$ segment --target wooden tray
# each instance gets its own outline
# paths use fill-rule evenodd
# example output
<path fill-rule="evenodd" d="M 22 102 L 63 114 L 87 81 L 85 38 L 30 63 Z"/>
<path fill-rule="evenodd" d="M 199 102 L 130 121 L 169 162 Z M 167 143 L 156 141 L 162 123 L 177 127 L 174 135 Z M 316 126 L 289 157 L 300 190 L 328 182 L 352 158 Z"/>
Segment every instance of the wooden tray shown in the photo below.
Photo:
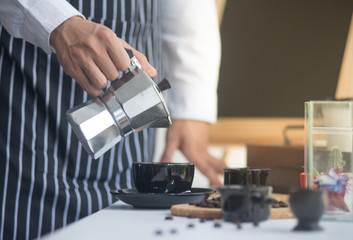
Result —
<path fill-rule="evenodd" d="M 222 217 L 221 209 L 219 208 L 205 208 L 187 204 L 179 204 L 177 205 L 173 205 L 170 210 L 172 215 L 176 216 L 193 217 L 207 219 L 221 219 Z M 271 219 L 285 219 L 292 218 L 294 217 L 289 207 L 286 208 L 272 208 L 271 211 Z M 284 194 L 272 194 L 272 197 L 280 201 L 284 201 L 288 203 L 288 195 Z M 213 194 L 210 198 L 215 197 Z"/>

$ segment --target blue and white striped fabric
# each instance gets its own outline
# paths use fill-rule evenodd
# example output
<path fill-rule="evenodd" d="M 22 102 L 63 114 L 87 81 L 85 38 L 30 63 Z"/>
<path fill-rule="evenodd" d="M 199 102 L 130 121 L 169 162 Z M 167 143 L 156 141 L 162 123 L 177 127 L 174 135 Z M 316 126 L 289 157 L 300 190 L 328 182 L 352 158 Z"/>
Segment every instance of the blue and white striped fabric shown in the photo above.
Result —
<path fill-rule="evenodd" d="M 133 161 L 152 161 L 155 135 L 153 130 L 145 130 L 124 139 L 110 151 L 97 160 L 91 159 L 84 150 L 71 130 L 65 115 L 65 111 L 87 100 L 89 97 L 72 78 L 65 74 L 59 64 L 55 54 L 47 55 L 40 49 L 20 39 L 14 39 L 0 24 L 0 220 L 0 239 L 33 239 L 66 225 L 105 207 L 113 202 L 109 189 L 131 188 L 131 166 Z M 158 0 L 77 0 L 71 2 L 87 19 L 109 26 L 120 37 L 147 56 L 150 62 L 158 71 L 162 72 L 160 58 L 161 48 Z"/>

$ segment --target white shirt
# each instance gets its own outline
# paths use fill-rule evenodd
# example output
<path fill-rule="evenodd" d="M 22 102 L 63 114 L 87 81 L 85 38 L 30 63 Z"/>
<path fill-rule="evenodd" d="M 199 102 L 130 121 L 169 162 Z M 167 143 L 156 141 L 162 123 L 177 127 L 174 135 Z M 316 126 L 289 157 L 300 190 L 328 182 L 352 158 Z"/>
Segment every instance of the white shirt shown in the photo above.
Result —
<path fill-rule="evenodd" d="M 168 105 L 172 119 L 188 119 L 199 120 L 214 123 L 217 117 L 217 89 L 220 61 L 220 38 L 215 0 L 163 0 L 162 5 L 162 38 L 164 46 L 164 57 L 167 62 L 168 68 L 166 77 L 171 83 L 172 88 L 168 92 Z M 47 53 L 51 52 L 49 41 L 51 32 L 64 21 L 73 16 L 77 15 L 84 16 L 65 0 L 0 0 L 0 20 L 2 24 L 14 37 L 21 38 L 40 47 Z"/>

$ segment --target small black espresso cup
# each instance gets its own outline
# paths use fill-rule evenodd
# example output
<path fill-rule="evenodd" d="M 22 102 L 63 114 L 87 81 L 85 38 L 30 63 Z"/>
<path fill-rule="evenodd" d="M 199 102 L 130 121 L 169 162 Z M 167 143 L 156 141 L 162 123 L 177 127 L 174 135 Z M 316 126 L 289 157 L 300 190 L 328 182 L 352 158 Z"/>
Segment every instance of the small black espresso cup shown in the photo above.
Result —
<path fill-rule="evenodd" d="M 246 168 L 225 168 L 224 171 L 224 185 L 244 185 L 249 186 L 253 185 L 258 186 L 265 186 L 267 178 L 271 169 L 267 168 L 252 168 L 248 167 Z"/>
<path fill-rule="evenodd" d="M 136 190 L 141 193 L 180 193 L 191 189 L 192 184 L 194 176 L 194 164 L 190 163 L 168 163 L 155 162 L 151 163 L 133 163 L 133 167 L 132 171 L 134 183 Z"/>

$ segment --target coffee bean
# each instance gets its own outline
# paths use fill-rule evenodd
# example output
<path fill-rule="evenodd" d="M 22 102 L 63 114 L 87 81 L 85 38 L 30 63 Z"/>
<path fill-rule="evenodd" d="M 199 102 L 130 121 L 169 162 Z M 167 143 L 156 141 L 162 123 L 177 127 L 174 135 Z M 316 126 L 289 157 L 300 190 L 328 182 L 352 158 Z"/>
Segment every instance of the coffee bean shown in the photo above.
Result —
<path fill-rule="evenodd" d="M 215 224 L 214 222 L 214 227 L 216 228 L 220 228 L 221 226 L 221 224 L 216 222 Z"/>
<path fill-rule="evenodd" d="M 177 230 L 175 229 L 171 229 L 170 232 L 172 234 L 176 234 L 177 232 Z"/>
<path fill-rule="evenodd" d="M 199 202 L 188 203 L 190 204 L 188 205 L 193 205 L 198 207 L 209 208 L 220 208 L 222 207 L 221 202 L 221 197 L 216 197 L 218 198 L 214 198 L 203 200 Z M 271 204 L 272 208 L 287 207 L 289 207 L 288 203 L 284 202 L 285 201 L 280 201 L 273 198 L 271 200 Z"/>
<path fill-rule="evenodd" d="M 170 215 L 169 215 L 165 217 L 165 220 L 173 220 L 173 217 Z"/>
<path fill-rule="evenodd" d="M 221 208 L 221 198 L 219 197 L 217 198 L 215 198 L 203 200 L 197 203 L 195 203 L 195 206 L 207 208 Z"/>
<path fill-rule="evenodd" d="M 279 203 L 273 203 L 272 206 L 272 208 L 279 208 L 280 207 Z"/>
<path fill-rule="evenodd" d="M 253 224 L 255 227 L 259 226 L 259 222 L 253 222 Z"/>
<path fill-rule="evenodd" d="M 209 205 L 205 202 L 201 202 L 200 207 L 207 207 Z"/>
<path fill-rule="evenodd" d="M 202 223 L 206 222 L 206 219 L 204 219 L 200 218 L 200 222 Z"/>
<path fill-rule="evenodd" d="M 243 228 L 242 227 L 241 223 L 242 224 L 239 220 L 233 220 L 233 223 L 236 224 L 237 228 L 239 229 Z"/>
<path fill-rule="evenodd" d="M 163 234 L 162 230 L 156 230 L 155 233 L 155 235 L 162 235 Z"/>
<path fill-rule="evenodd" d="M 191 223 L 186 226 L 189 228 L 194 228 L 195 226 L 195 225 Z"/>

